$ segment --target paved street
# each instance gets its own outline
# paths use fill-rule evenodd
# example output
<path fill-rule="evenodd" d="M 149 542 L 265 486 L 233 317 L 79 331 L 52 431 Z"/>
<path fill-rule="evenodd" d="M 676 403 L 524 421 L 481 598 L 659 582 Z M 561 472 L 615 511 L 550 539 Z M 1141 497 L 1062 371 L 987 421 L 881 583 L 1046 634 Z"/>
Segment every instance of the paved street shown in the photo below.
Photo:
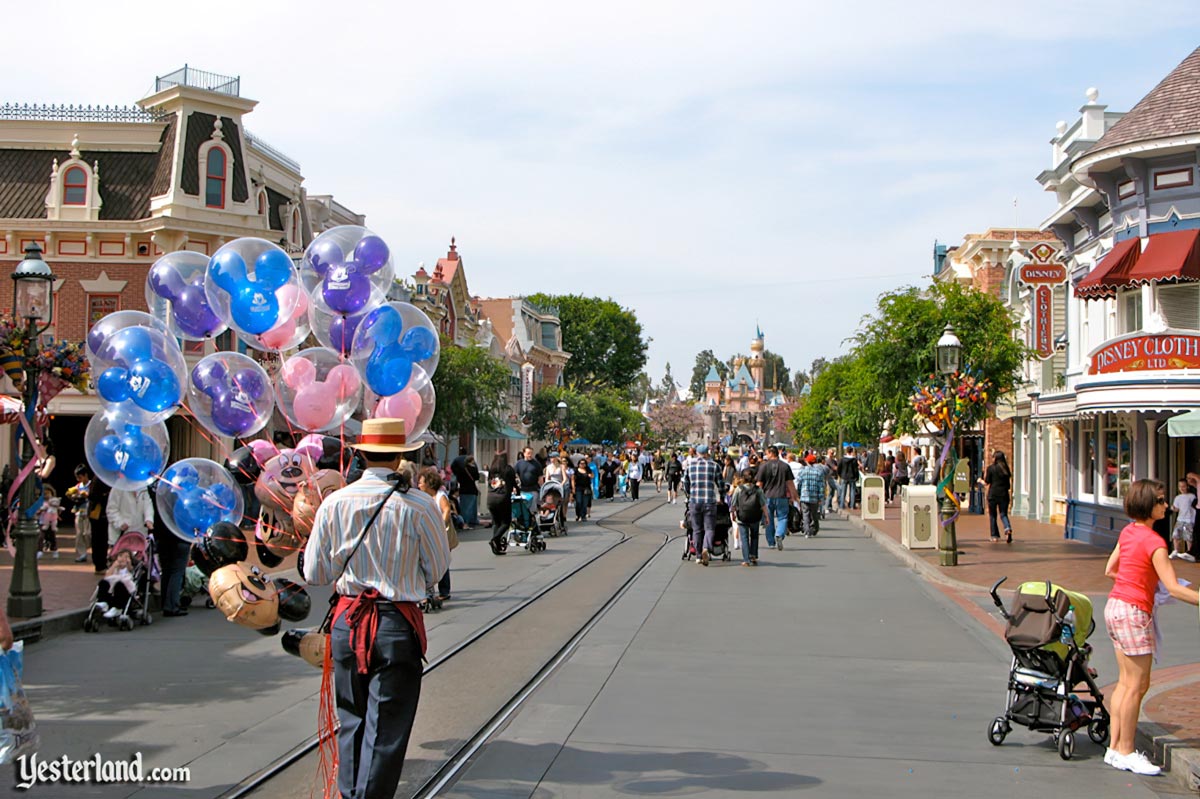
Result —
<path fill-rule="evenodd" d="M 581 645 L 576 653 L 477 758 L 450 795 L 464 797 L 663 795 L 747 796 L 760 795 L 1006 797 L 1030 793 L 1070 796 L 1152 796 L 1177 790 L 1167 779 L 1140 779 L 1102 765 L 1100 748 L 1081 742 L 1075 760 L 1064 764 L 1045 738 L 1016 729 L 1001 749 L 988 745 L 984 733 L 988 722 L 1002 707 L 1008 648 L 846 522 L 828 522 L 819 539 L 789 541 L 785 553 L 765 552 L 758 570 L 720 564 L 706 569 L 664 556 Z"/>

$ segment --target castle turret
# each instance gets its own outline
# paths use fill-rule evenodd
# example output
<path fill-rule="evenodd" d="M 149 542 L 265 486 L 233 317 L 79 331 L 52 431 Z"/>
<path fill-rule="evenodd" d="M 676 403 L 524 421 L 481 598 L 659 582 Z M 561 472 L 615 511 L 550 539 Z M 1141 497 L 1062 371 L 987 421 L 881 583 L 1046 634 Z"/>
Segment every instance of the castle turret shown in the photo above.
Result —
<path fill-rule="evenodd" d="M 765 363 L 763 356 L 765 349 L 765 342 L 763 332 L 756 324 L 756 336 L 752 341 L 750 346 L 751 354 L 747 364 L 757 390 L 762 391 Z"/>

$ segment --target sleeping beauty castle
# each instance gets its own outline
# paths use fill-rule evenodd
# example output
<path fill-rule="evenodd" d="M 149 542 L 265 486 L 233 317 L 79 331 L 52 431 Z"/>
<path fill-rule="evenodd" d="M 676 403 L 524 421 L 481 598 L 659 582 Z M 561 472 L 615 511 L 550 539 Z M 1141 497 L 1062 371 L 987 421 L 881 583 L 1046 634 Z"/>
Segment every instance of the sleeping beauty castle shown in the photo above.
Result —
<path fill-rule="evenodd" d="M 767 439 L 771 431 L 775 409 L 788 399 L 782 391 L 764 388 L 764 377 L 772 385 L 779 383 L 775 377 L 765 375 L 766 362 L 763 356 L 765 345 L 763 332 L 756 327 L 756 336 L 750 344 L 750 356 L 734 358 L 732 372 L 727 380 L 722 380 L 715 367 L 710 367 L 705 382 L 705 391 L 701 411 L 704 415 L 709 438 L 728 444 L 746 443 Z"/>

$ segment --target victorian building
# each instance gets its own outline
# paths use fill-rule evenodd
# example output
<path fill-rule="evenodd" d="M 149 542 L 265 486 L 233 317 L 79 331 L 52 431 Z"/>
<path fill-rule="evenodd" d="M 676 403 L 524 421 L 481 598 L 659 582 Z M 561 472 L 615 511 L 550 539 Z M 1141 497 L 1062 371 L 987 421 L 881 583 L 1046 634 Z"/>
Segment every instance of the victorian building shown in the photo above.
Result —
<path fill-rule="evenodd" d="M 1029 419 L 1014 426 L 1017 451 L 1015 495 L 1029 494 L 1028 515 L 1054 519 L 1062 496 L 1067 534 L 1109 547 L 1127 521 L 1121 504 L 1132 480 L 1154 476 L 1172 485 L 1179 476 L 1200 469 L 1200 438 L 1169 438 L 1167 420 L 1183 411 L 1200 408 L 1200 188 L 1197 184 L 1197 154 L 1200 143 L 1200 52 L 1198 48 L 1125 115 L 1108 111 L 1092 88 L 1075 124 L 1059 123 L 1052 145 L 1052 165 L 1037 178 L 1057 198 L 1057 207 L 1042 225 L 1063 247 L 1054 257 L 1065 269 L 1065 331 L 1055 340 L 1062 353 L 1030 364 Z M 1035 295 L 1029 293 L 1026 331 L 1033 341 L 1039 340 Z M 1015 260 L 1024 268 L 1038 253 L 1022 251 Z"/>
<path fill-rule="evenodd" d="M 722 380 L 715 367 L 711 367 L 705 379 L 705 393 L 701 405 L 710 439 L 731 443 L 766 440 L 773 431 L 772 421 L 776 407 L 787 401 L 782 391 L 764 388 L 766 363 L 764 359 L 765 341 L 761 329 L 757 329 L 750 346 L 751 355 L 747 358 L 737 357 L 733 362 L 733 371 L 727 380 Z M 772 376 L 772 385 L 777 382 Z"/>
<path fill-rule="evenodd" d="M 40 245 L 56 276 L 54 326 L 48 335 L 80 342 L 94 321 L 119 309 L 145 310 L 145 283 L 148 270 L 163 253 L 184 249 L 210 254 L 231 239 L 248 236 L 273 240 L 297 258 L 315 233 L 339 224 L 362 224 L 365 218 L 340 205 L 329 194 L 307 196 L 300 164 L 247 130 L 245 120 L 258 103 L 241 95 L 240 79 L 186 68 L 155 79 L 155 91 L 132 106 L 102 107 L 23 105 L 0 105 L 0 268 L 10 272 L 30 244 Z M 100 408 L 96 397 L 67 390 L 50 404 L 52 434 L 64 474 L 82 460 L 82 440 L 87 418 Z M 171 419 L 172 457 L 210 453 L 212 448 L 180 418 Z M 214 342 L 189 343 L 185 351 L 191 360 L 215 349 L 235 348 L 237 340 L 228 334 Z M 0 307 L 11 308 L 12 288 L 7 281 L 0 291 Z"/>

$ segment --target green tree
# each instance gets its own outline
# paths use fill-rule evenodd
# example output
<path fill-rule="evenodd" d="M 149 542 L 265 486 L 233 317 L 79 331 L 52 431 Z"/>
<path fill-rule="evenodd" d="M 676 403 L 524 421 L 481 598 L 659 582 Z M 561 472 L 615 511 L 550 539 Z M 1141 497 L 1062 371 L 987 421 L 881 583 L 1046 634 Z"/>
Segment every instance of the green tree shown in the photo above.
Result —
<path fill-rule="evenodd" d="M 614 390 L 609 389 L 585 393 L 568 387 L 551 386 L 542 389 L 532 398 L 530 433 L 535 438 L 546 438 L 552 421 L 557 418 L 557 405 L 561 400 L 567 404 L 566 422 L 578 436 L 595 443 L 623 440 L 623 435 L 636 433 L 640 430 L 641 414 L 630 407 L 626 398 Z"/>
<path fill-rule="evenodd" d="M 643 337 L 643 328 L 633 311 L 622 307 L 613 300 L 575 295 L 553 295 L 538 293 L 526 298 L 538 306 L 557 308 L 562 334 L 563 348 L 571 355 L 564 372 L 565 382 L 587 392 L 609 388 L 625 393 L 629 392 L 646 363 L 649 341 Z"/>
<path fill-rule="evenodd" d="M 439 365 L 432 378 L 437 400 L 435 411 L 430 426 L 449 442 L 461 434 L 470 432 L 474 429 L 495 430 L 500 428 L 506 407 L 505 396 L 509 388 L 510 372 L 505 364 L 491 357 L 487 350 L 479 347 L 457 347 L 443 336 Z"/>
<path fill-rule="evenodd" d="M 629 390 L 630 400 L 633 404 L 639 407 L 648 399 L 656 399 L 659 395 L 658 390 L 654 387 L 653 382 L 648 374 L 644 371 L 640 372 Z"/>
<path fill-rule="evenodd" d="M 782 356 L 769 350 L 764 350 L 763 355 L 764 365 L 763 378 L 764 388 L 770 390 L 778 390 L 782 387 L 786 390 L 790 383 L 790 371 L 786 365 Z"/>
<path fill-rule="evenodd" d="M 665 374 L 658 390 L 658 398 L 665 398 L 671 396 L 672 391 L 678 392 L 678 388 L 675 383 L 675 379 L 672 373 L 671 366 L 668 361 L 665 366 Z"/>
<path fill-rule="evenodd" d="M 697 401 L 701 401 L 705 394 L 705 379 L 711 367 L 715 367 L 722 381 L 728 380 L 729 372 L 728 366 L 717 358 L 711 350 L 704 350 L 697 354 L 689 387 L 692 398 Z"/>
<path fill-rule="evenodd" d="M 861 358 L 850 355 L 829 362 L 812 384 L 812 391 L 799 405 L 792 415 L 788 425 L 797 443 L 818 447 L 840 446 L 839 436 L 844 440 L 856 440 L 864 443 L 878 441 L 882 426 L 882 420 L 878 411 L 879 402 L 869 370 Z"/>
<path fill-rule="evenodd" d="M 881 421 L 891 421 L 897 434 L 915 432 L 918 427 L 908 402 L 915 382 L 936 369 L 936 343 L 947 323 L 952 325 L 963 346 L 963 363 L 991 381 L 998 396 L 1013 390 L 1021 379 L 1021 370 L 1029 350 L 1013 336 L 1017 327 L 1006 307 L 991 295 L 952 282 L 936 284 L 927 290 L 908 288 L 880 296 L 877 314 L 864 320 L 856 337 L 855 355 L 873 376 Z"/>
<path fill-rule="evenodd" d="M 799 397 L 805 385 L 810 382 L 810 378 L 808 374 L 801 370 L 797 370 L 792 377 L 792 382 L 789 390 L 792 397 Z"/>

